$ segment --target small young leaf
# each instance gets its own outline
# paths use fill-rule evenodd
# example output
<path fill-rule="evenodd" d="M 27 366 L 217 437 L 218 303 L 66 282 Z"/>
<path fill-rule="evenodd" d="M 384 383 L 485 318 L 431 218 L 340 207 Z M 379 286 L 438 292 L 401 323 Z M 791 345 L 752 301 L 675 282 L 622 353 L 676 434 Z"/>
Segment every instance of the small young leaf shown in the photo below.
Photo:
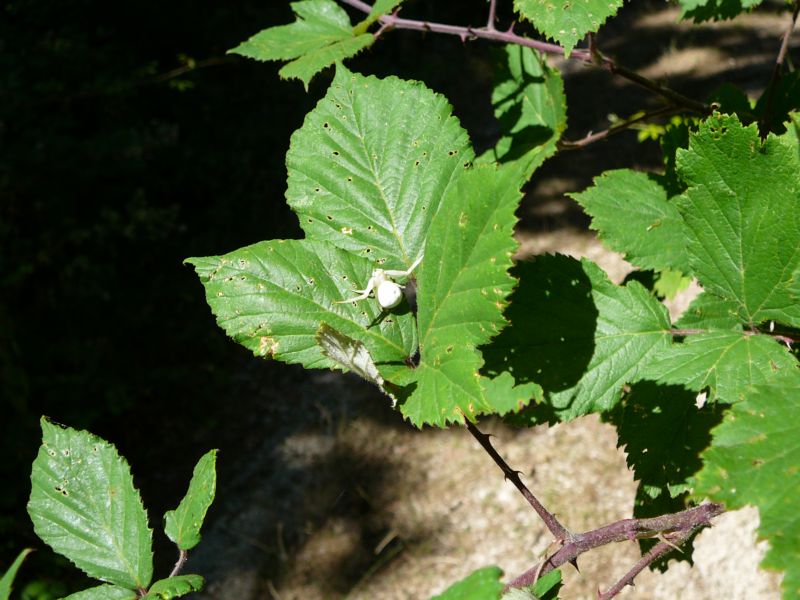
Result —
<path fill-rule="evenodd" d="M 653 360 L 644 370 L 643 377 L 665 384 L 678 384 L 699 392 L 707 387 L 712 391 L 711 400 L 721 400 L 726 403 L 732 403 L 740 400 L 748 386 L 769 383 L 789 372 L 797 370 L 797 361 L 784 346 L 765 335 L 752 335 L 748 332 L 713 331 L 709 333 L 690 335 L 681 343 L 674 344 Z"/>
<path fill-rule="evenodd" d="M 619 401 L 622 385 L 640 380 L 645 365 L 669 347 L 669 319 L 665 308 L 640 283 L 632 282 L 625 286 L 615 286 L 597 265 L 587 260 L 580 261 L 564 256 L 537 256 L 533 261 L 518 264 L 514 272 L 520 279 L 520 284 L 512 297 L 507 316 L 512 323 L 493 343 L 483 349 L 489 373 L 510 372 L 518 382 L 536 382 L 543 386 L 547 407 L 531 407 L 529 415 L 536 420 L 571 419 L 590 412 L 609 410 Z"/>
<path fill-rule="evenodd" d="M 91 577 L 131 589 L 147 588 L 152 577 L 152 532 L 147 525 L 147 516 L 138 491 L 134 487 L 128 464 L 111 444 L 87 432 L 59 426 L 42 418 L 43 443 L 31 470 L 32 489 L 28 509 L 36 534 L 56 552 L 63 555 Z"/>
<path fill-rule="evenodd" d="M 395 10 L 404 0 L 376 0 L 368 16 L 354 27 L 353 31 L 356 35 L 365 33 L 369 27 L 381 17 Z"/>
<path fill-rule="evenodd" d="M 800 597 L 800 512 L 797 508 L 797 500 L 800 496 L 800 421 L 797 417 L 800 394 L 800 374 L 795 371 L 775 385 L 757 387 L 748 393 L 743 401 L 734 404 L 723 423 L 713 431 L 713 444 L 702 456 L 704 468 L 698 475 L 695 496 L 699 501 L 707 497 L 717 502 L 723 502 L 727 509 L 733 510 L 749 505 L 758 506 L 760 514 L 759 535 L 769 541 L 770 549 L 761 565 L 765 568 L 784 571 L 783 586 L 785 599 Z"/>
<path fill-rule="evenodd" d="M 33 549 L 24 549 L 19 554 L 12 564 L 0 579 L 0 600 L 9 600 L 12 589 L 12 584 L 21 565 L 25 558 Z"/>
<path fill-rule="evenodd" d="M 352 73 L 340 65 L 327 94 L 307 116 L 302 127 L 293 134 L 286 159 L 288 174 L 287 201 L 299 218 L 308 239 L 323 240 L 367 258 L 383 269 L 406 270 L 422 254 L 429 225 L 447 188 L 473 158 L 468 136 L 453 116 L 446 100 L 420 84 L 391 77 L 382 80 Z M 365 279 L 352 283 L 364 286 Z"/>
<path fill-rule="evenodd" d="M 675 204 L 667 199 L 667 193 L 655 180 L 646 174 L 627 170 L 606 171 L 595 179 L 593 187 L 581 193 L 570 194 L 592 218 L 592 228 L 598 231 L 600 238 L 608 248 L 624 253 L 627 260 L 640 268 L 657 270 L 674 269 L 690 272 L 689 259 L 685 245 L 685 234 L 683 221 Z"/>
<path fill-rule="evenodd" d="M 556 569 L 544 575 L 538 579 L 533 587 L 533 591 L 536 597 L 541 600 L 557 600 L 557 596 L 562 584 L 562 578 L 560 569 Z"/>
<path fill-rule="evenodd" d="M 690 149 L 678 152 L 678 172 L 688 185 L 687 191 L 676 202 L 685 222 L 692 271 L 705 289 L 724 299 L 738 301 L 738 318 L 742 323 L 756 325 L 769 319 L 800 328 L 800 305 L 793 300 L 790 291 L 792 273 L 800 263 L 800 157 L 788 139 L 770 135 L 762 144 L 755 124 L 744 128 L 735 116 L 715 115 L 702 124 L 698 133 L 690 137 Z"/>
<path fill-rule="evenodd" d="M 174 576 L 154 582 L 143 599 L 150 600 L 170 600 L 181 597 L 190 593 L 202 590 L 204 581 L 202 576 L 191 574 Z"/>
<path fill-rule="evenodd" d="M 294 23 L 265 29 L 230 51 L 240 55 L 262 61 L 271 60 L 295 60 L 284 67 L 280 72 L 283 78 L 300 78 L 306 87 L 313 76 L 318 72 L 337 61 L 354 55 L 374 42 L 373 35 L 356 35 L 351 27 L 347 14 L 334 0 L 304 0 L 290 4 L 297 18 Z"/>
<path fill-rule="evenodd" d="M 499 580 L 503 573 L 501 569 L 494 567 L 487 567 L 478 570 L 451 586 L 441 594 L 434 596 L 430 600 L 498 600 L 505 585 Z"/>
<path fill-rule="evenodd" d="M 61 600 L 136 600 L 139 596 L 136 591 L 114 585 L 105 584 L 74 593 Z"/>
<path fill-rule="evenodd" d="M 365 380 L 375 384 L 393 400 L 393 407 L 397 400 L 392 392 L 385 387 L 385 382 L 364 344 L 346 336 L 332 328 L 325 323 L 322 323 L 317 333 L 316 339 L 325 355 L 346 371 L 351 371 Z"/>
<path fill-rule="evenodd" d="M 401 402 L 401 410 L 415 425 L 432 424 L 443 426 L 450 422 L 471 419 L 482 413 L 501 413 L 522 408 L 536 391 L 536 386 L 514 388 L 511 376 L 492 383 L 480 378 L 479 371 L 483 362 L 477 346 L 486 342 L 506 325 L 502 312 L 515 281 L 508 273 L 517 243 L 513 238 L 514 216 L 521 194 L 518 190 L 521 169 L 519 165 L 504 166 L 484 165 L 466 171 L 446 194 L 430 228 L 424 259 L 419 268 L 417 301 L 419 306 L 420 363 L 416 370 L 417 386 L 411 397 Z M 492 387 L 492 396 L 486 393 L 486 386 Z"/>
<path fill-rule="evenodd" d="M 172 541 L 182 550 L 189 550 L 195 547 L 201 539 L 200 531 L 208 509 L 214 500 L 216 488 L 216 450 L 211 450 L 200 459 L 194 469 L 187 493 L 175 510 L 167 512 L 164 516 L 164 530 L 168 538 Z"/>
<path fill-rule="evenodd" d="M 616 14 L 623 4 L 623 0 L 585 0 L 581 1 L 569 0 L 514 0 L 515 9 L 541 33 L 563 45 L 567 56 L 579 41 L 585 37 L 587 33 L 597 32 L 606 19 Z"/>
<path fill-rule="evenodd" d="M 207 300 L 221 327 L 235 340 L 260 356 L 303 365 L 307 368 L 341 368 L 324 354 L 315 337 L 322 321 L 345 335 L 363 343 L 386 378 L 391 380 L 388 373 L 408 369 L 403 362 L 416 351 L 417 341 L 413 315 L 406 308 L 386 318 L 375 299 L 340 303 L 353 295 L 353 289 L 365 287 L 375 265 L 372 261 L 337 248 L 328 243 L 305 240 L 272 240 L 243 248 L 223 256 L 187 259 L 195 268 L 205 287 Z"/>
<path fill-rule="evenodd" d="M 482 154 L 476 162 L 501 162 L 520 161 L 525 163 L 524 180 L 528 179 L 535 169 L 556 152 L 557 143 L 567 124 L 566 101 L 562 79 L 558 70 L 550 68 L 542 55 L 530 48 L 508 44 L 496 52 L 499 58 L 495 73 L 495 81 L 492 98 L 495 115 L 499 123 L 502 136 L 495 147 Z"/>

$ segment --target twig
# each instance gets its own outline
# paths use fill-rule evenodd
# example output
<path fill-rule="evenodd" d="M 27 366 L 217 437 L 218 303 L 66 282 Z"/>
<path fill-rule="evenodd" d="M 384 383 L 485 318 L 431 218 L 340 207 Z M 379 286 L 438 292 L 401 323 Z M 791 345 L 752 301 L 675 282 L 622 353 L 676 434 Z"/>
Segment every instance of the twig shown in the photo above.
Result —
<path fill-rule="evenodd" d="M 489 7 L 487 23 L 486 28 L 487 31 L 495 31 L 496 13 L 496 0 L 489 0 Z"/>
<path fill-rule="evenodd" d="M 591 133 L 580 139 L 572 141 L 568 140 L 560 140 L 558 143 L 558 150 L 572 150 L 579 149 L 588 145 L 606 138 L 612 135 L 629 129 L 632 125 L 658 117 L 669 116 L 682 113 L 685 109 L 674 106 L 667 106 L 643 114 L 637 117 L 626 120 L 616 124 L 605 130 L 595 133 Z"/>
<path fill-rule="evenodd" d="M 771 76 L 767 88 L 767 94 L 766 106 L 760 123 L 762 135 L 765 135 L 771 128 L 771 124 L 774 96 L 774 92 L 782 75 L 782 68 L 788 51 L 789 41 L 796 24 L 800 10 L 800 0 L 795 0 L 791 21 L 789 26 L 783 35 L 781 44 Z"/>
<path fill-rule="evenodd" d="M 654 518 L 636 519 L 624 519 L 592 531 L 573 535 L 570 541 L 540 564 L 535 565 L 508 584 L 507 588 L 523 587 L 534 584 L 537 577 L 547 573 L 569 562 L 573 562 L 582 554 L 592 549 L 616 542 L 652 537 L 662 533 L 692 532 L 710 524 L 711 519 L 723 513 L 724 509 L 721 504 L 708 503 L 683 511 Z"/>
<path fill-rule="evenodd" d="M 492 445 L 488 435 L 483 433 L 469 420 L 465 420 L 467 429 L 501 469 L 507 479 L 513 483 L 537 513 L 544 522 L 548 529 L 557 540 L 562 541 L 573 540 L 573 535 L 558 520 L 555 516 L 546 509 L 522 482 L 519 476 L 519 472 L 512 469 L 498 453 Z"/>
<path fill-rule="evenodd" d="M 401 18 L 394 15 L 379 18 L 381 24 L 388 24 L 394 28 L 438 33 L 458 36 L 463 40 L 479 38 L 532 48 L 547 54 L 564 55 L 565 51 L 562 46 L 533 39 L 515 34 L 512 27 L 506 32 L 487 27 L 477 28 Z M 673 102 L 695 112 L 706 114 L 711 112 L 710 106 L 687 97 L 616 63 L 611 59 L 602 55 L 598 52 L 585 49 L 573 49 L 568 58 L 582 61 L 605 69 Z M 368 14 L 372 7 L 361 0 L 339 0 L 344 4 L 351 6 Z"/>
<path fill-rule="evenodd" d="M 180 550 L 178 559 L 171 572 L 168 577 L 173 577 L 179 574 L 183 568 L 185 564 L 188 557 L 188 552 L 185 550 Z"/>
<path fill-rule="evenodd" d="M 606 592 L 598 594 L 598 600 L 609 600 L 615 596 L 627 586 L 633 586 L 635 577 L 648 566 L 656 560 L 674 550 L 680 550 L 679 546 L 686 542 L 696 529 L 679 532 L 670 536 L 665 536 L 664 540 L 653 547 L 617 582 L 610 588 Z"/>

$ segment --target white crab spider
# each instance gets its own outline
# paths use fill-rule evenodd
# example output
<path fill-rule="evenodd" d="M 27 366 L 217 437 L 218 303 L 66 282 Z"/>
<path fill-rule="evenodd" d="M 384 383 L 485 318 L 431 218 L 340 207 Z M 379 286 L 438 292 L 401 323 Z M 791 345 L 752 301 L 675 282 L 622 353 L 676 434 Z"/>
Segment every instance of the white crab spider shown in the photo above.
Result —
<path fill-rule="evenodd" d="M 391 278 L 397 278 L 408 277 L 420 263 L 423 257 L 422 254 L 406 271 L 394 270 L 385 270 L 377 268 L 373 270 L 372 274 L 364 290 L 355 290 L 359 295 L 355 297 L 335 302 L 337 304 L 367 299 L 374 289 L 376 298 L 382 309 L 390 309 L 396 307 L 401 301 L 403 296 L 402 289 L 404 286 L 398 284 Z"/>

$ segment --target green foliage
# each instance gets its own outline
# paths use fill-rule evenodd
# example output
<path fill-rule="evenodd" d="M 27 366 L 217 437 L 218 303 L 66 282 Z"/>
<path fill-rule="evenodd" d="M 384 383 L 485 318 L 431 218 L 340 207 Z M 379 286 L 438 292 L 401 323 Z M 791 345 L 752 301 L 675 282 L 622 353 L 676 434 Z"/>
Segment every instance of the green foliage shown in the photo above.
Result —
<path fill-rule="evenodd" d="M 507 315 L 512 324 L 484 351 L 489 372 L 496 373 L 508 370 L 519 382 L 536 381 L 544 390 L 545 407 L 533 407 L 524 418 L 525 423 L 553 419 L 568 420 L 590 412 L 609 410 L 618 402 L 623 385 L 641 379 L 644 365 L 669 347 L 669 320 L 665 309 L 639 282 L 631 282 L 625 286 L 614 285 L 600 268 L 588 260 L 578 261 L 567 256 L 537 256 L 533 261 L 519 264 L 513 272 L 522 282 L 511 298 Z"/>
<path fill-rule="evenodd" d="M 183 596 L 195 591 L 200 591 L 203 587 L 203 578 L 198 575 L 193 575 L 179 575 L 160 580 L 153 584 L 144 598 L 151 600 L 169 600 Z"/>
<path fill-rule="evenodd" d="M 354 27 L 354 33 L 359 34 L 363 33 L 382 16 L 395 10 L 404 0 L 376 0 L 368 16 Z"/>
<path fill-rule="evenodd" d="M 291 5 L 298 19 L 292 24 L 265 29 L 230 51 L 259 61 L 276 60 L 292 60 L 279 71 L 282 78 L 299 78 L 307 86 L 316 73 L 340 60 L 353 56 L 374 42 L 373 35 L 363 33 L 357 34 L 351 26 L 347 13 L 334 0 L 302 0 Z"/>
<path fill-rule="evenodd" d="M 675 204 L 667 199 L 667 193 L 661 185 L 646 174 L 627 170 L 615 170 L 606 172 L 594 180 L 594 186 L 583 192 L 571 195 L 592 219 L 592 228 L 598 231 L 599 237 L 610 249 L 624 253 L 626 259 L 640 268 L 659 270 L 675 269 L 691 272 L 685 242 L 684 223 Z"/>
<path fill-rule="evenodd" d="M 11 565 L 0 578 L 0 600 L 9 600 L 12 589 L 12 585 L 19 569 L 27 555 L 33 550 L 29 549 L 24 549 L 19 554 Z"/>
<path fill-rule="evenodd" d="M 531 173 L 556 151 L 556 145 L 567 125 L 566 104 L 562 78 L 557 70 L 548 66 L 543 56 L 531 48 L 507 45 L 496 53 L 497 59 L 492 100 L 495 116 L 499 122 L 502 134 L 494 148 L 488 150 L 479 157 L 478 162 L 496 161 L 504 163 L 514 161 L 525 164 L 526 180 Z"/>
<path fill-rule="evenodd" d="M 431 598 L 431 600 L 498 600 L 505 585 L 499 580 L 503 573 L 498 567 L 485 567 L 474 572 L 465 578 L 451 586 L 441 594 Z"/>
<path fill-rule="evenodd" d="M 587 33 L 598 31 L 602 24 L 610 17 L 614 16 L 623 4 L 622 0 L 587 0 L 580 2 L 568 0 L 514 0 L 514 6 L 521 16 L 530 21 L 536 29 L 546 36 L 556 41 L 564 46 L 566 56 L 570 53 L 577 43 L 585 37 Z"/>
<path fill-rule="evenodd" d="M 138 492 L 135 488 L 128 464 L 111 444 L 89 433 L 60 426 L 43 418 L 41 422 L 43 438 L 31 475 L 32 489 L 28 509 L 37 535 L 57 552 L 63 555 L 90 576 L 108 583 L 70 595 L 69 600 L 130 600 L 140 597 L 168 600 L 202 589 L 204 579 L 197 575 L 180 575 L 157 581 L 150 586 L 152 575 L 152 532 L 147 526 L 147 515 Z M 196 467 L 186 496 L 175 511 L 170 511 L 165 517 L 165 533 L 183 551 L 193 548 L 200 539 L 200 528 L 214 496 L 216 478 L 215 465 L 216 451 L 212 450 L 202 457 Z"/>
<path fill-rule="evenodd" d="M 42 419 L 43 441 L 31 473 L 32 489 L 28 509 L 37 535 L 58 553 L 65 556 L 89 576 L 129 589 L 147 588 L 152 578 L 152 531 L 148 528 L 147 516 L 138 491 L 134 488 L 129 466 L 112 445 L 89 433 L 66 428 Z"/>
<path fill-rule="evenodd" d="M 200 531 L 207 512 L 214 499 L 216 488 L 216 450 L 211 450 L 200 459 L 194 469 L 187 493 L 175 510 L 167 512 L 164 516 L 164 530 L 168 538 L 177 545 L 180 550 L 189 550 L 195 547 L 200 541 Z"/>
<path fill-rule="evenodd" d="M 743 12 L 759 5 L 762 0 L 677 0 L 682 9 L 682 18 L 687 19 L 691 18 L 696 23 L 711 20 L 715 20 L 731 19 Z"/>
<path fill-rule="evenodd" d="M 733 509 L 749 505 L 758 506 L 760 514 L 759 534 L 769 541 L 770 549 L 762 564 L 766 568 L 784 571 L 783 587 L 785 599 L 800 597 L 800 516 L 797 510 L 797 499 L 800 494 L 800 448 L 797 442 L 800 437 L 800 428 L 797 417 L 800 394 L 800 374 L 796 370 L 769 385 L 753 387 L 743 400 L 733 405 L 722 424 L 713 431 L 713 443 L 702 455 L 705 468 L 697 475 L 696 498 L 709 497 Z"/>

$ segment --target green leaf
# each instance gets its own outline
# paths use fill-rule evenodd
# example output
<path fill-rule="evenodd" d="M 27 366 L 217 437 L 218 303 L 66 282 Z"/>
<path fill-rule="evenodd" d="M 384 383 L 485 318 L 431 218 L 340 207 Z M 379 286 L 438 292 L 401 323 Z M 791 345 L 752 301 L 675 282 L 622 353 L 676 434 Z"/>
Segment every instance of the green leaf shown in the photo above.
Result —
<path fill-rule="evenodd" d="M 535 381 L 543 387 L 547 406 L 530 408 L 526 413 L 526 420 L 567 420 L 590 412 L 608 410 L 618 402 L 623 385 L 640 379 L 645 365 L 669 347 L 669 320 L 665 308 L 642 285 L 634 281 L 625 286 L 615 286 L 597 265 L 587 260 L 580 261 L 564 256 L 537 256 L 533 261 L 518 264 L 514 272 L 520 279 L 520 285 L 512 297 L 507 316 L 512 323 L 491 345 L 483 349 L 489 373 L 510 372 L 518 382 Z"/>
<path fill-rule="evenodd" d="M 34 550 L 30 549 L 24 549 L 19 554 L 12 564 L 0 579 L 0 600 L 9 600 L 12 589 L 12 584 L 21 565 L 27 555 Z"/>
<path fill-rule="evenodd" d="M 493 149 L 488 150 L 478 158 L 478 162 L 502 162 L 519 161 L 525 163 L 525 180 L 548 158 L 556 152 L 557 143 L 567 126 L 566 101 L 562 79 L 558 70 L 550 68 L 542 55 L 530 48 L 508 44 L 496 53 L 499 58 L 495 71 L 495 80 L 492 99 L 495 115 L 499 123 L 502 136 Z"/>
<path fill-rule="evenodd" d="M 703 292 L 693 300 L 687 309 L 675 324 L 675 328 L 685 329 L 725 330 L 729 332 L 733 330 L 742 330 L 742 326 L 737 316 L 738 304 L 735 300 L 725 300 L 707 292 Z"/>
<path fill-rule="evenodd" d="M 626 170 L 606 171 L 595 179 L 593 187 L 581 193 L 570 194 L 592 218 L 592 228 L 597 230 L 600 238 L 608 248 L 625 254 L 626 259 L 640 268 L 657 270 L 678 269 L 684 272 L 690 272 L 689 259 L 685 245 L 685 228 L 680 214 L 674 203 L 668 200 L 666 191 L 647 174 Z"/>
<path fill-rule="evenodd" d="M 216 488 L 216 450 L 211 450 L 200 459 L 194 469 L 187 493 L 175 510 L 167 512 L 164 516 L 164 530 L 168 538 L 182 550 L 190 550 L 198 544 L 201 538 L 200 531 L 207 512 L 214 499 Z"/>
<path fill-rule="evenodd" d="M 747 394 L 745 399 L 733 406 L 722 424 L 714 430 L 712 446 L 703 455 L 704 468 L 698 475 L 695 496 L 699 499 L 708 497 L 732 510 L 751 505 L 758 507 L 760 514 L 759 535 L 769 541 L 770 549 L 761 565 L 765 568 L 784 571 L 783 587 L 785 599 L 800 597 L 800 513 L 797 509 L 797 500 L 800 496 L 800 423 L 797 417 L 800 394 L 800 374 L 794 372 L 784 380 L 774 385 L 756 387 Z"/>
<path fill-rule="evenodd" d="M 583 39 L 587 33 L 598 31 L 606 19 L 616 14 L 623 4 L 623 0 L 585 0 L 580 2 L 573 0 L 514 0 L 515 9 L 541 33 L 563 45 L 567 56 L 579 41 Z"/>
<path fill-rule="evenodd" d="M 204 581 L 202 576 L 191 574 L 175 576 L 160 580 L 154 583 L 144 597 L 145 599 L 160 600 L 172 600 L 170 599 L 181 597 L 190 593 L 202 590 Z"/>
<path fill-rule="evenodd" d="M 762 0 L 677 0 L 683 10 L 681 18 L 686 19 L 692 18 L 695 23 L 711 20 L 718 21 L 716 20 L 732 19 L 747 10 L 758 6 Z"/>
<path fill-rule="evenodd" d="M 431 600 L 498 600 L 505 585 L 499 580 L 503 573 L 498 567 L 486 567 L 476 571 L 450 587 L 443 593 L 433 597 Z"/>
<path fill-rule="evenodd" d="M 134 487 L 128 464 L 111 444 L 85 431 L 79 431 L 52 423 L 42 418 L 43 443 L 31 469 L 32 490 L 28 508 L 36 534 L 56 552 L 66 557 L 89 576 L 130 589 L 147 588 L 152 576 L 152 532 L 147 525 L 147 516 L 138 492 Z"/>
<path fill-rule="evenodd" d="M 484 413 L 501 413 L 521 408 L 535 394 L 536 386 L 513 388 L 513 380 L 507 376 L 495 382 L 486 381 L 479 373 L 483 360 L 476 348 L 498 333 L 507 324 L 502 314 L 515 281 L 508 273 L 517 243 L 513 237 L 516 210 L 519 200 L 520 167 L 485 165 L 467 171 L 446 194 L 430 228 L 424 259 L 418 273 L 418 321 L 420 340 L 420 363 L 416 370 L 417 386 L 410 398 L 401 402 L 401 410 L 415 425 L 432 424 L 440 426 Z"/>
<path fill-rule="evenodd" d="M 542 600 L 557 600 L 557 596 L 559 591 L 562 586 L 562 578 L 560 569 L 556 569 L 544 575 L 538 579 L 533 587 L 533 591 L 536 597 Z"/>
<path fill-rule="evenodd" d="M 287 201 L 300 218 L 300 224 L 309 239 L 326 240 L 341 248 L 368 258 L 383 269 L 406 270 L 422 254 L 429 225 L 447 188 L 473 158 L 468 136 L 451 113 L 451 108 L 444 98 L 419 84 L 390 77 L 382 80 L 352 73 L 340 66 L 326 95 L 306 117 L 304 124 L 293 136 L 286 159 L 288 172 Z M 356 282 L 363 286 L 367 278 Z"/>
<path fill-rule="evenodd" d="M 61 600 L 134 600 L 139 597 L 136 591 L 114 585 L 105 584 L 74 593 Z"/>
<path fill-rule="evenodd" d="M 393 400 L 393 407 L 396 402 L 396 398 L 393 392 L 387 388 L 386 383 L 365 346 L 360 342 L 348 337 L 332 328 L 323 322 L 316 334 L 316 339 L 324 354 L 345 371 L 351 371 L 365 380 L 375 384 Z"/>
<path fill-rule="evenodd" d="M 668 269 L 660 272 L 654 284 L 653 289 L 659 297 L 665 298 L 668 300 L 673 300 L 677 294 L 688 287 L 692 283 L 692 278 L 686 276 L 681 272 Z"/>
<path fill-rule="evenodd" d="M 369 27 L 381 17 L 395 10 L 404 0 L 376 0 L 368 16 L 354 27 L 353 32 L 358 35 L 366 32 Z"/>
<path fill-rule="evenodd" d="M 297 59 L 285 66 L 279 73 L 285 78 L 300 78 L 306 87 L 313 76 L 321 70 L 337 61 L 354 55 L 374 42 L 374 35 L 357 35 L 351 27 L 347 13 L 334 0 L 304 0 L 290 4 L 297 18 L 294 23 L 265 29 L 230 51 L 240 55 L 262 61 Z"/>
<path fill-rule="evenodd" d="M 770 319 L 793 326 L 800 326 L 800 306 L 790 295 L 791 275 L 800 262 L 800 158 L 788 140 L 771 135 L 762 144 L 755 124 L 744 128 L 735 116 L 715 115 L 702 124 L 698 133 L 691 137 L 689 149 L 678 153 L 678 172 L 688 185 L 687 192 L 676 201 L 685 221 L 692 270 L 705 289 L 724 299 L 738 301 L 738 318 L 744 323 L 754 325 Z"/>
<path fill-rule="evenodd" d="M 186 259 L 193 265 L 205 287 L 207 300 L 220 325 L 228 335 L 258 356 L 269 357 L 289 363 L 301 363 L 307 368 L 342 368 L 324 354 L 316 339 L 317 331 L 323 322 L 345 335 L 363 343 L 385 377 L 399 369 L 408 371 L 404 361 L 415 352 L 417 346 L 416 329 L 413 316 L 407 307 L 384 316 L 376 300 L 370 299 L 359 302 L 338 303 L 353 296 L 353 289 L 363 287 L 370 277 L 375 264 L 369 260 L 326 243 L 307 240 L 272 240 L 243 248 L 223 256 Z"/>
<path fill-rule="evenodd" d="M 777 378 L 797 369 L 797 362 L 786 348 L 771 338 L 764 335 L 754 335 L 750 332 L 726 331 L 715 331 L 703 334 L 690 335 L 681 343 L 672 344 L 645 368 L 644 377 L 666 384 L 678 384 L 699 392 L 707 387 L 712 391 L 712 399 L 720 399 L 728 404 L 740 400 L 747 387 L 751 385 L 769 383 Z"/>

